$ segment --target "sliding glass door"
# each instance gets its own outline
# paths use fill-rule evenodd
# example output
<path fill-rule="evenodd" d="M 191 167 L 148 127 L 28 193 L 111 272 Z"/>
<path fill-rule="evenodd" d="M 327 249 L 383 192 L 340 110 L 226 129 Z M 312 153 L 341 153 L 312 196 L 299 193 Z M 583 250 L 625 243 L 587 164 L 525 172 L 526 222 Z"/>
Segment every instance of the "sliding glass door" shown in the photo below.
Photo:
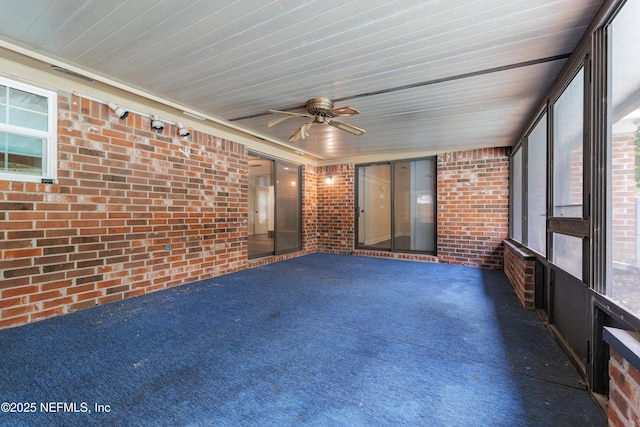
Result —
<path fill-rule="evenodd" d="M 271 159 L 257 154 L 249 154 L 249 212 L 248 225 L 249 231 L 248 241 L 249 259 L 294 251 L 301 248 L 300 166 L 280 160 Z"/>
<path fill-rule="evenodd" d="M 248 221 L 249 235 L 248 240 L 249 254 L 249 258 L 253 258 L 273 254 L 275 249 L 274 221 L 275 213 L 275 195 L 274 191 L 275 187 L 274 161 L 270 159 L 265 159 L 250 154 L 249 159 L 249 216 Z"/>
<path fill-rule="evenodd" d="M 276 184 L 275 197 L 277 209 L 276 216 L 275 239 L 275 253 L 282 253 L 300 249 L 300 226 L 301 222 L 300 201 L 300 172 L 298 166 L 282 161 L 276 161 Z"/>
<path fill-rule="evenodd" d="M 358 166 L 358 193 L 357 244 L 358 248 L 404 252 L 435 252 L 435 196 L 435 158 L 424 159 Z"/>
<path fill-rule="evenodd" d="M 391 186 L 390 163 L 381 165 L 360 166 L 358 174 L 359 181 L 358 202 L 359 207 L 358 222 L 358 245 L 362 246 L 386 250 L 391 250 L 391 206 L 390 202 L 391 192 Z"/>
<path fill-rule="evenodd" d="M 435 162 L 431 159 L 425 160 L 401 162 L 394 164 L 394 207 L 393 212 L 394 222 L 394 250 L 403 251 L 435 252 Z"/>

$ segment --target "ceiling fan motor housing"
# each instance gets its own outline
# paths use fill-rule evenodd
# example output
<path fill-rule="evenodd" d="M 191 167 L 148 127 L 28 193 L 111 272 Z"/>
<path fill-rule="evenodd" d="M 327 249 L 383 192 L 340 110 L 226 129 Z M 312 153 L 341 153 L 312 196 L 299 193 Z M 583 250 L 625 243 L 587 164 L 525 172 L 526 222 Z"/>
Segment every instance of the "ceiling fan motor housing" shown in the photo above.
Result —
<path fill-rule="evenodd" d="M 306 106 L 308 112 L 313 115 L 319 115 L 327 117 L 332 117 L 331 112 L 333 108 L 333 103 L 330 99 L 324 98 L 313 98 L 308 100 Z"/>

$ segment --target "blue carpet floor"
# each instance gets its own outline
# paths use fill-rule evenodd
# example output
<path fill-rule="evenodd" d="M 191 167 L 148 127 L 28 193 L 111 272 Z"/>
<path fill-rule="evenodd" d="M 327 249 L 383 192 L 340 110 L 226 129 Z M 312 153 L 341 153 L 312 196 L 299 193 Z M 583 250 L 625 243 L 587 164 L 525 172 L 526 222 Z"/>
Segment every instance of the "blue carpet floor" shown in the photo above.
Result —
<path fill-rule="evenodd" d="M 521 308 L 503 272 L 453 266 L 341 255 L 314 254 L 156 293 L 0 332 L 0 402 L 9 402 L 0 414 L 0 425 L 11 426 L 393 426 L 604 426 L 607 422 L 583 386 L 575 370 L 534 312 Z"/>

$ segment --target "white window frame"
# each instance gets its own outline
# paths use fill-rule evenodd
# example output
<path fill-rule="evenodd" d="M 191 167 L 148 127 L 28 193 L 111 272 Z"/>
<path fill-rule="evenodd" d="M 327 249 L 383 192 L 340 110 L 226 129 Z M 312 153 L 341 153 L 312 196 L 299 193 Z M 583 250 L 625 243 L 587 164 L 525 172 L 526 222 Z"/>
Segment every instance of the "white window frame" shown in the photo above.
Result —
<path fill-rule="evenodd" d="M 57 176 L 57 93 L 52 91 L 27 84 L 13 80 L 0 76 L 0 85 L 30 93 L 47 98 L 48 108 L 48 131 L 43 131 L 9 124 L 0 122 L 0 131 L 24 136 L 44 139 L 46 147 L 43 151 L 42 168 L 42 174 L 33 174 L 14 172 L 9 172 L 0 170 L 0 180 L 10 181 L 33 182 L 56 182 Z"/>

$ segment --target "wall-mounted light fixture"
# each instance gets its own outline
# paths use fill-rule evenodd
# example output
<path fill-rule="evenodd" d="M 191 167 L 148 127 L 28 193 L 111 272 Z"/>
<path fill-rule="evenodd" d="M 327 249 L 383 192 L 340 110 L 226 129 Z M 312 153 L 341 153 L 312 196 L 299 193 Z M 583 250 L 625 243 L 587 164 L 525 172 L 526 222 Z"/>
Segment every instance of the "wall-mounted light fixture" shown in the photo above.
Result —
<path fill-rule="evenodd" d="M 331 174 L 326 177 L 325 182 L 327 185 L 331 185 L 333 182 L 333 174 L 332 176 Z"/>
<path fill-rule="evenodd" d="M 261 134 L 240 125 L 211 116 L 196 113 L 189 111 L 183 110 L 183 114 L 192 118 L 203 121 L 207 121 L 222 125 L 252 135 L 261 140 L 269 142 L 284 147 L 290 150 L 294 148 L 291 145 L 266 135 L 267 134 Z M 135 114 L 141 117 L 148 118 L 153 122 L 158 115 L 154 115 L 127 107 L 121 107 L 129 113 Z M 98 102 L 102 104 L 108 105 L 109 101 L 76 91 L 72 91 L 73 95 Z M 295 149 L 294 153 L 300 156 L 306 156 L 324 161 L 324 157 L 320 156 L 316 153 L 312 153 L 301 149 Z M 176 123 L 158 118 L 162 128 L 153 128 L 159 131 L 164 129 L 164 124 L 175 125 Z M 174 108 L 178 108 L 177 106 L 164 102 L 165 105 Z M 90 78 L 85 78 L 85 80 L 95 82 Z M 192 128 L 188 128 L 190 133 L 194 130 Z M 56 71 L 64 72 L 68 70 L 57 70 Z M 82 78 L 83 76 L 78 75 L 74 77 Z"/>
<path fill-rule="evenodd" d="M 179 135 L 182 137 L 187 137 L 190 135 L 190 131 L 183 123 L 179 122 L 177 123 L 178 131 Z"/>
<path fill-rule="evenodd" d="M 119 106 L 112 102 L 107 101 L 103 99 L 95 97 L 75 91 L 73 91 L 72 94 L 83 98 L 107 105 L 121 119 L 123 119 L 128 116 L 129 113 L 137 114 L 143 117 L 149 117 L 151 120 L 152 116 L 148 113 L 139 111 L 126 107 Z M 126 115 L 122 115 L 125 113 L 126 111 Z"/>
<path fill-rule="evenodd" d="M 115 104 L 110 102 L 108 105 L 111 110 L 122 120 L 124 119 L 128 116 L 129 112 L 125 109 Z"/>
<path fill-rule="evenodd" d="M 191 154 L 191 148 L 188 146 L 183 147 L 185 148 L 180 148 L 179 150 L 185 157 L 189 158 Z"/>
<path fill-rule="evenodd" d="M 152 128 L 156 130 L 157 131 L 162 131 L 164 128 L 164 124 L 159 115 L 157 114 L 155 114 L 152 118 L 152 122 L 151 124 Z"/>

